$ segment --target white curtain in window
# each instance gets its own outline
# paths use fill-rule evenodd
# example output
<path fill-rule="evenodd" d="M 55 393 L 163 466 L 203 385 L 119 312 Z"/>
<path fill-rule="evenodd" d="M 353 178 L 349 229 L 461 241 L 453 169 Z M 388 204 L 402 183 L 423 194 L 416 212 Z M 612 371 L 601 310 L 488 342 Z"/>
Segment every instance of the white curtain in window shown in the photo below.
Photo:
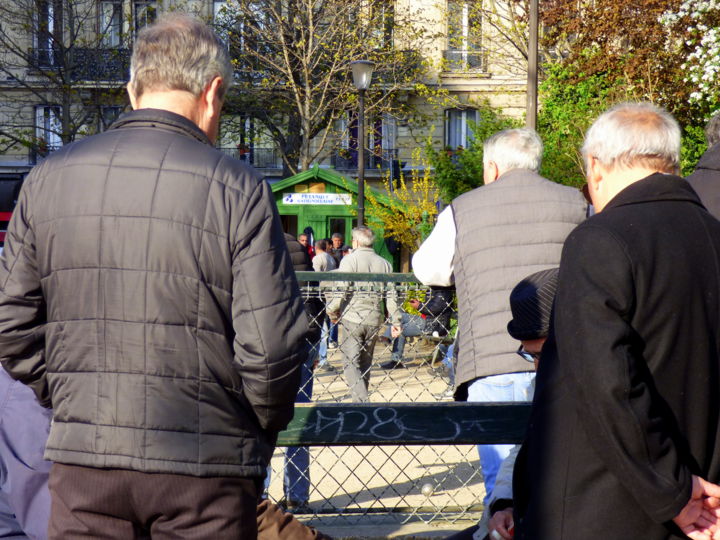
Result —
<path fill-rule="evenodd" d="M 61 137 L 62 127 L 60 117 L 62 109 L 58 106 L 38 106 L 36 109 L 36 137 L 46 142 L 48 149 L 52 150 L 62 146 L 62 141 Z"/>
<path fill-rule="evenodd" d="M 395 117 L 388 114 L 384 114 L 382 120 L 382 150 L 392 150 L 396 148 L 397 136 L 397 123 Z"/>
<path fill-rule="evenodd" d="M 102 45 L 106 47 L 119 47 L 121 43 L 122 25 L 122 0 L 108 0 L 100 2 L 100 27 L 102 38 Z"/>
<path fill-rule="evenodd" d="M 470 126 L 470 122 L 477 122 L 478 118 L 478 114 L 477 110 L 469 109 L 450 109 L 446 111 L 445 128 L 445 145 L 453 149 L 459 146 L 467 147 L 474 138 Z"/>

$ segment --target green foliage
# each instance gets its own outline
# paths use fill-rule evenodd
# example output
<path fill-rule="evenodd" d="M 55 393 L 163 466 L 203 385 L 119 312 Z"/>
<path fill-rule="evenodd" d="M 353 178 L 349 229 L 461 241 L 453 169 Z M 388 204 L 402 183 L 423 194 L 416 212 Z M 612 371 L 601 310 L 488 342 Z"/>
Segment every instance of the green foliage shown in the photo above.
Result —
<path fill-rule="evenodd" d="M 540 110 L 538 118 L 538 131 L 544 143 L 545 151 L 541 175 L 560 183 L 578 187 L 585 183 L 584 168 L 580 152 L 586 130 L 599 115 L 616 103 L 638 99 L 632 92 L 632 86 L 616 74 L 597 72 L 587 75 L 577 69 L 571 62 L 565 61 L 544 66 L 547 77 L 540 87 Z M 686 176 L 692 172 L 706 148 L 704 133 L 704 122 L 676 115 L 683 132 L 681 155 L 681 173 Z"/>
<path fill-rule="evenodd" d="M 619 87 L 623 84 L 622 80 L 611 81 L 605 73 L 597 73 L 587 76 L 577 72 L 572 65 L 561 63 L 545 65 L 546 78 L 540 86 L 540 109 L 538 117 L 538 131 L 543 141 L 545 150 L 541 174 L 547 178 L 566 185 L 581 186 L 585 181 L 580 151 L 586 130 L 597 116 L 615 102 Z"/>
<path fill-rule="evenodd" d="M 697 125 L 688 125 L 683 127 L 683 134 L 681 152 L 681 175 L 686 176 L 693 172 L 700 158 L 707 148 L 707 145 L 704 132 L 704 127 Z"/>
<path fill-rule="evenodd" d="M 492 108 L 486 100 L 477 107 L 480 120 L 470 125 L 473 135 L 473 139 L 468 148 L 459 147 L 455 149 L 445 148 L 439 150 L 433 147 L 429 137 L 425 149 L 427 158 L 434 170 L 434 180 L 442 200 L 448 203 L 461 194 L 471 190 L 483 184 L 483 141 L 498 131 L 521 126 L 521 122 L 517 119 L 504 116 L 501 110 Z"/>
<path fill-rule="evenodd" d="M 379 224 L 384 231 L 385 235 L 394 237 L 400 244 L 413 251 L 424 241 L 433 229 L 437 213 L 435 202 L 437 198 L 437 189 L 431 177 L 431 170 L 421 153 L 420 149 L 416 149 L 413 153 L 413 159 L 424 161 L 422 169 L 413 169 L 407 178 L 402 173 L 397 185 L 392 189 L 389 174 L 385 178 L 386 195 L 381 201 L 371 189 L 366 192 L 367 206 L 367 214 L 371 220 Z"/>

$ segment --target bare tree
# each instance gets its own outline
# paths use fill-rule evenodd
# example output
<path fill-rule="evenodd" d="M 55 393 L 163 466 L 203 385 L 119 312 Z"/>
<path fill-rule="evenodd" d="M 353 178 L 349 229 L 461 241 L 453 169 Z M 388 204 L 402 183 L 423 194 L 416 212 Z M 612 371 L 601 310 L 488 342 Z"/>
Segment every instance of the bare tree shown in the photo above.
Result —
<path fill-rule="evenodd" d="M 4 0 L 0 5 L 0 91 L 3 98 L 3 120 L 0 124 L 0 151 L 17 151 L 17 147 L 28 147 L 33 155 L 43 155 L 57 146 L 73 141 L 77 136 L 92 133 L 113 119 L 125 103 L 124 84 L 128 75 L 129 51 L 126 46 L 131 14 L 123 9 L 123 1 L 61 0 Z"/>
<path fill-rule="evenodd" d="M 385 0 L 231 0 L 216 18 L 216 25 L 229 42 L 237 73 L 235 91 L 229 96 L 228 111 L 236 113 L 236 118 L 250 118 L 257 121 L 280 149 L 286 174 L 309 168 L 314 162 L 327 156 L 353 122 L 352 111 L 357 109 L 357 93 L 353 85 L 349 65 L 353 60 L 366 59 L 376 62 L 376 70 L 367 97 L 366 114 L 371 120 L 385 114 L 407 121 L 422 116 L 406 97 L 411 92 L 434 92 L 423 83 L 428 65 L 420 53 L 435 37 L 422 22 L 422 14 L 410 11 L 394 11 L 394 2 Z M 344 118 L 350 118 L 349 123 L 338 126 Z"/>

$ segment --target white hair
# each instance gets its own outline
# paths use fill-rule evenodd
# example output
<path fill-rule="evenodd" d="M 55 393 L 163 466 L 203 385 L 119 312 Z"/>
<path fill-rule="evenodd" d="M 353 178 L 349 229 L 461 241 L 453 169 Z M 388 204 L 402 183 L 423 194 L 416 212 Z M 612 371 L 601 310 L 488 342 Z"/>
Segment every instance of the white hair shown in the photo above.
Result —
<path fill-rule="evenodd" d="M 483 163 L 485 167 L 491 161 L 495 163 L 500 171 L 507 171 L 513 169 L 527 169 L 537 172 L 541 166 L 543 150 L 543 144 L 539 136 L 534 130 L 526 128 L 504 130 L 494 134 L 485 141 L 483 147 Z"/>
<path fill-rule="evenodd" d="M 372 247 L 374 243 L 375 239 L 375 235 L 373 231 L 369 228 L 364 226 L 360 226 L 352 229 L 352 238 L 357 242 L 360 247 Z"/>
<path fill-rule="evenodd" d="M 232 79 L 232 68 L 227 50 L 222 42 L 212 30 L 203 22 L 187 15 L 177 13 L 166 15 L 154 24 L 143 29 L 135 41 L 130 70 L 130 84 L 136 96 L 140 96 L 147 90 L 185 90 L 197 97 L 215 77 L 221 77 L 220 97 L 223 97 Z"/>
<path fill-rule="evenodd" d="M 622 103 L 613 107 L 601 115 L 587 131 L 582 151 L 586 165 L 590 157 L 596 158 L 602 166 L 608 169 L 615 168 L 628 168 L 642 166 L 655 169 L 662 172 L 675 173 L 679 170 L 681 135 L 680 127 L 672 115 L 665 110 L 650 103 Z"/>

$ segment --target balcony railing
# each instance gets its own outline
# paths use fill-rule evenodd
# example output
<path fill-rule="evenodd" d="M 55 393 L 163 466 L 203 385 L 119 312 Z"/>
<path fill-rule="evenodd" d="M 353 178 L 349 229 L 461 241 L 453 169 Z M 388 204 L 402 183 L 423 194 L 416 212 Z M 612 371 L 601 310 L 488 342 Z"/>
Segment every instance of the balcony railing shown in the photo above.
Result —
<path fill-rule="evenodd" d="M 75 48 L 69 49 L 64 52 L 55 48 L 39 48 L 30 50 L 33 67 L 43 70 L 68 70 L 67 75 L 72 82 L 84 81 L 126 81 L 129 77 L 130 50 L 123 48 Z"/>
<path fill-rule="evenodd" d="M 487 70 L 485 50 L 447 50 L 443 51 L 444 66 L 444 70 L 450 72 L 483 72 Z"/>
<path fill-rule="evenodd" d="M 399 166 L 398 161 L 398 149 L 365 149 L 365 167 L 366 171 L 376 170 L 387 171 Z M 342 149 L 335 152 L 331 157 L 331 166 L 337 170 L 356 170 L 358 166 L 358 154 L 357 150 L 351 149 Z"/>
<path fill-rule="evenodd" d="M 123 48 L 74 48 L 71 53 L 71 63 L 72 69 L 70 75 L 71 79 L 75 81 L 83 80 L 92 81 L 125 81 L 129 79 L 129 71 L 131 50 Z"/>
<path fill-rule="evenodd" d="M 279 149 L 272 147 L 265 148 L 259 147 L 251 147 L 247 148 L 237 147 L 222 147 L 218 149 L 224 153 L 251 164 L 256 168 L 263 169 L 282 169 L 283 165 L 282 159 Z"/>

